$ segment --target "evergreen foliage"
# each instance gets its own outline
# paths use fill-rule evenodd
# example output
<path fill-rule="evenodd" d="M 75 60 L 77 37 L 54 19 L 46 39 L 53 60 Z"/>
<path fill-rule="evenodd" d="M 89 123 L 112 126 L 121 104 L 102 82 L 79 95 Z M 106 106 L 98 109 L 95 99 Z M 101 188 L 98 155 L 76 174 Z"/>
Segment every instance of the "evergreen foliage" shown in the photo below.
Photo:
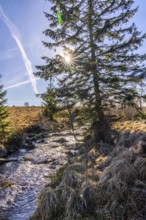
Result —
<path fill-rule="evenodd" d="M 146 54 L 139 54 L 137 51 L 142 45 L 146 35 L 139 32 L 135 24 L 128 21 L 134 16 L 138 9 L 133 7 L 134 0 L 62 0 L 50 0 L 51 4 L 51 10 L 45 15 L 49 22 L 49 28 L 43 32 L 47 36 L 50 42 L 43 42 L 44 46 L 51 50 L 57 50 L 56 54 L 51 57 L 43 57 L 43 60 L 47 63 L 42 66 L 37 66 L 38 70 L 36 75 L 47 80 L 51 78 L 56 79 L 58 83 L 57 95 L 62 103 L 71 106 L 71 107 L 78 103 L 90 108 L 92 122 L 92 126 L 96 140 L 110 141 L 110 137 L 108 133 L 108 126 L 104 112 L 107 108 L 121 107 L 126 104 L 138 107 L 134 100 L 141 98 L 137 86 L 144 79 L 146 68 L 143 63 L 146 59 Z M 66 63 L 63 55 L 59 53 L 60 48 L 71 57 L 71 61 Z M 58 5 L 62 14 L 62 24 L 57 23 L 57 15 Z"/>
<path fill-rule="evenodd" d="M 43 111 L 44 115 L 45 116 L 49 118 L 49 120 L 53 121 L 54 120 L 54 116 L 58 109 L 57 105 L 56 94 L 55 90 L 51 85 L 49 88 L 48 86 L 47 92 L 41 95 L 42 100 L 43 98 L 44 113 Z"/>
<path fill-rule="evenodd" d="M 5 106 L 6 102 L 5 95 L 6 97 L 6 91 L 3 90 L 3 85 L 0 85 L 0 143 L 3 143 L 6 139 L 8 132 L 7 128 L 9 124 L 10 123 L 6 120 L 8 116 L 8 114 L 7 110 Z"/>

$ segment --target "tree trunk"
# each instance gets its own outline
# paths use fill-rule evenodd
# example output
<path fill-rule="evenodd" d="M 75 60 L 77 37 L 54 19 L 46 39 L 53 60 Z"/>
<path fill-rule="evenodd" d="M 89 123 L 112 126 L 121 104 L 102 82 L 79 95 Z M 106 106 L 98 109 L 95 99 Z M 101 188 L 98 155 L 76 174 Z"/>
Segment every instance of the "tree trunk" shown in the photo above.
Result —
<path fill-rule="evenodd" d="M 100 91 L 99 84 L 99 76 L 97 70 L 96 62 L 96 58 L 94 46 L 93 29 L 92 21 L 93 4 L 93 0 L 88 0 L 88 25 L 90 41 L 91 55 L 91 70 L 93 77 L 94 90 L 95 98 L 95 111 L 96 113 L 92 127 L 93 128 L 94 136 L 96 141 L 100 141 L 100 140 L 108 142 L 110 141 L 109 132 L 109 127 L 105 117 L 104 112 L 102 107 L 102 103 Z"/>

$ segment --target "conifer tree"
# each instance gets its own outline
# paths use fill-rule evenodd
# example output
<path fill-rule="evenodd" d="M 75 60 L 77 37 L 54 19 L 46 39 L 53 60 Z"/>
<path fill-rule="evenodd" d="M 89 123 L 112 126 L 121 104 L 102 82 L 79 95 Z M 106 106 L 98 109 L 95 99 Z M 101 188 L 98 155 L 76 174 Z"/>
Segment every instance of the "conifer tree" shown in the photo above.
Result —
<path fill-rule="evenodd" d="M 53 121 L 54 120 L 54 116 L 58 109 L 57 105 L 56 94 L 55 89 L 51 86 L 50 85 L 47 89 L 47 92 L 41 95 L 42 101 L 43 99 L 44 113 L 43 111 L 44 115 L 45 116 L 49 118 L 49 120 Z"/>
<path fill-rule="evenodd" d="M 8 114 L 7 110 L 5 106 L 6 102 L 5 95 L 6 97 L 6 91 L 3 90 L 3 85 L 0 85 L 0 143 L 3 143 L 6 139 L 8 132 L 7 128 L 9 124 L 10 123 L 6 120 L 8 116 Z"/>
<path fill-rule="evenodd" d="M 43 57 L 43 60 L 47 63 L 42 66 L 38 66 L 38 71 L 36 75 L 47 80 L 51 78 L 58 80 L 58 93 L 63 103 L 67 102 L 72 106 L 77 103 L 81 103 L 85 106 L 90 106 L 92 113 L 93 128 L 96 140 L 109 141 L 108 126 L 104 112 L 108 108 L 125 105 L 123 103 L 129 103 L 129 105 L 135 105 L 135 99 L 140 97 L 136 85 L 140 83 L 144 78 L 146 69 L 143 63 L 146 58 L 146 54 L 140 55 L 137 51 L 142 44 L 146 36 L 139 31 L 134 23 L 130 23 L 130 19 L 134 16 L 138 9 L 133 7 L 134 0 L 61 0 L 50 0 L 51 4 L 51 10 L 45 15 L 49 22 L 49 28 L 43 32 L 48 38 L 48 42 L 43 42 L 44 46 L 51 50 L 55 49 L 58 53 L 51 57 Z M 57 11 L 60 11 L 62 22 L 58 22 L 57 15 Z M 59 52 L 61 47 L 66 55 L 65 57 Z"/>

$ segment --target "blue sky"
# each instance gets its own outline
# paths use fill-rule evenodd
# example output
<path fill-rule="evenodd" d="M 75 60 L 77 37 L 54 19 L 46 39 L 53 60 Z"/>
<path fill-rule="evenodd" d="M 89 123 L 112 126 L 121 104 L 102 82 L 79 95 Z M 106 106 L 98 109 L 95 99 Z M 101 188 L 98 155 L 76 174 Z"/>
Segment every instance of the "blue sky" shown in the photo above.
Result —
<path fill-rule="evenodd" d="M 0 5 L 3 11 L 10 21 L 13 29 L 18 28 L 14 31 L 16 32 L 25 52 L 27 57 L 31 63 L 32 71 L 36 71 L 35 66 L 42 63 L 41 57 L 49 53 L 48 49 L 45 49 L 41 42 L 45 37 L 42 33 L 48 26 L 48 22 L 43 13 L 43 11 L 49 11 L 49 2 L 44 0 L 0 0 Z M 2 76 L 1 82 L 3 83 L 5 88 L 7 88 L 7 101 L 9 105 L 23 105 L 27 101 L 32 105 L 38 105 L 42 102 L 35 96 L 33 88 L 31 83 L 28 83 L 30 80 L 22 55 L 15 40 L 12 35 L 9 29 L 0 16 L 0 73 Z M 37 80 L 37 88 L 40 94 L 46 89 L 46 83 L 42 80 Z M 27 83 L 20 86 L 18 86 L 22 81 Z M 15 27 L 13 27 L 14 23 Z"/>
<path fill-rule="evenodd" d="M 37 85 L 33 85 L 35 80 L 31 75 L 31 71 L 36 71 L 35 66 L 36 65 L 42 64 L 41 57 L 45 55 L 51 55 L 51 52 L 44 48 L 41 41 L 46 40 L 44 35 L 42 33 L 48 26 L 48 22 L 43 13 L 43 11 L 49 11 L 50 6 L 49 1 L 45 0 L 0 0 L 0 7 L 2 8 L 3 12 L 9 19 L 9 21 L 4 22 L 4 17 L 2 17 L 2 12 L 0 12 L 0 73 L 2 77 L 1 81 L 7 89 L 7 99 L 9 105 L 23 105 L 27 101 L 31 105 L 40 105 L 41 101 L 35 95 L 34 91 L 37 89 L 39 93 L 45 92 L 46 87 L 46 83 L 42 80 L 36 80 Z M 135 5 L 139 5 L 139 11 L 135 16 L 133 20 L 142 32 L 146 32 L 146 10 L 145 1 L 135 0 Z M 146 41 L 141 49 L 146 52 Z M 16 34 L 16 36 L 12 36 L 12 34 Z M 10 23 L 7 26 L 6 22 Z M 24 82 L 25 84 L 19 85 Z M 15 42 L 18 40 L 19 38 L 19 42 Z M 18 45 L 21 41 L 21 45 Z M 21 46 L 24 47 L 20 49 Z M 25 60 L 27 64 L 23 61 Z"/>

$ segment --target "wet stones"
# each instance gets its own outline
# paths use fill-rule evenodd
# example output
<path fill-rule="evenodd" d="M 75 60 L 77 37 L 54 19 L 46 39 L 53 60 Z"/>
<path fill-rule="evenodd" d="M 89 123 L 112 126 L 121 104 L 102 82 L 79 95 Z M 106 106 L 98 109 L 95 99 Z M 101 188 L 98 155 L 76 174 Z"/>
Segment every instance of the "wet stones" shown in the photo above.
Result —
<path fill-rule="evenodd" d="M 7 154 L 7 149 L 2 145 L 0 145 L 0 157 L 5 157 Z"/>
<path fill-rule="evenodd" d="M 26 156 L 22 158 L 24 159 L 22 160 L 27 161 L 32 161 L 34 159 L 30 156 Z"/>
<path fill-rule="evenodd" d="M 46 134 L 42 133 L 38 134 L 30 133 L 31 134 L 27 134 L 27 136 L 25 138 L 24 144 L 25 148 L 30 149 L 34 149 L 35 148 L 35 144 L 33 143 L 44 143 L 45 142 L 44 138 L 46 137 Z"/>
<path fill-rule="evenodd" d="M 68 142 L 65 138 L 60 138 L 56 140 L 54 141 L 61 144 Z"/>
<path fill-rule="evenodd" d="M 35 164 L 47 164 L 52 163 L 56 161 L 56 159 L 51 159 L 45 158 L 47 159 L 42 159 L 37 161 L 33 160 L 32 162 Z"/>
<path fill-rule="evenodd" d="M 44 141 L 44 138 L 47 136 L 43 133 L 38 134 L 30 133 L 32 134 L 27 134 L 27 136 L 25 140 L 27 141 L 25 142 L 31 142 L 29 141 L 33 142 L 32 141 L 34 142 L 40 140 Z"/>
<path fill-rule="evenodd" d="M 6 159 L 4 158 L 0 158 L 0 164 L 8 163 L 18 161 L 20 160 L 17 158 L 10 158 Z"/>
<path fill-rule="evenodd" d="M 36 148 L 35 147 L 34 143 L 30 142 L 29 143 L 25 143 L 25 148 L 29 150 Z"/>

